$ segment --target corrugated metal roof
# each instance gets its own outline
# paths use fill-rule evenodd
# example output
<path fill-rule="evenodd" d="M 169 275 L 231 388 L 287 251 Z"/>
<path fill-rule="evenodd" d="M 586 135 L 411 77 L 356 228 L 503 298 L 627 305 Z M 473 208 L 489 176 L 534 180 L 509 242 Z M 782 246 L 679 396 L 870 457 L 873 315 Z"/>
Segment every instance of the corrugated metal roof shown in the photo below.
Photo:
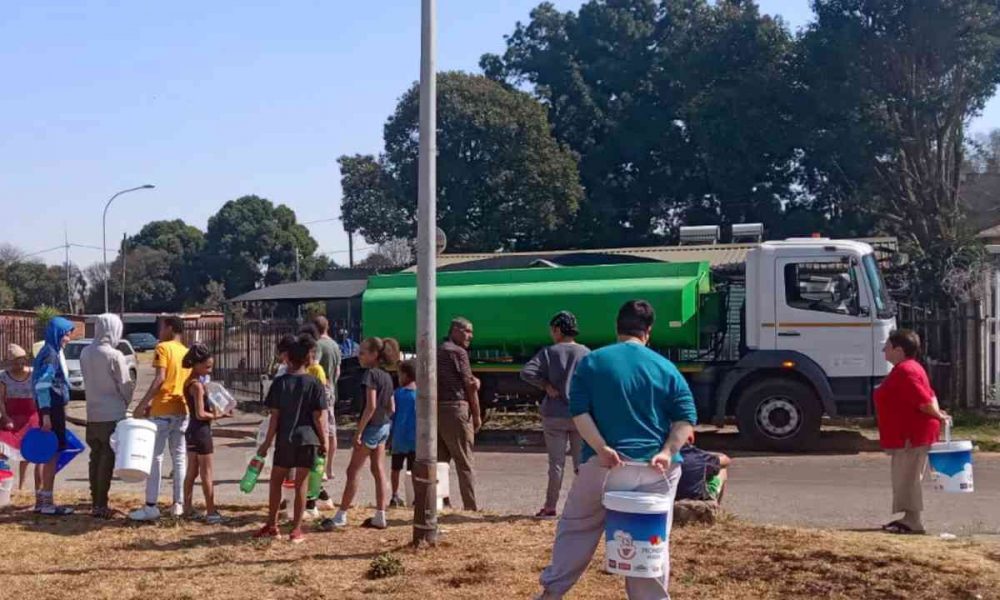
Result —
<path fill-rule="evenodd" d="M 438 270 L 454 270 L 465 264 L 472 263 L 482 263 L 476 268 L 509 268 L 519 262 L 529 263 L 536 260 L 546 260 L 559 263 L 559 258 L 571 255 L 591 254 L 622 255 L 641 259 L 668 262 L 707 262 L 714 268 L 740 265 L 744 263 L 748 252 L 758 244 L 717 244 L 713 245 L 666 246 L 581 250 L 568 250 L 540 252 L 444 254 L 437 257 Z M 880 254 L 881 259 L 886 252 L 895 252 L 897 247 L 896 238 L 887 237 L 861 238 L 855 240 L 871 244 Z M 415 267 L 410 267 L 407 271 L 415 271 Z M 509 260 L 521 257 L 520 261 Z M 496 259 L 495 266 L 489 266 Z M 530 266 L 526 264 L 517 266 Z"/>
<path fill-rule="evenodd" d="M 304 302 L 326 300 L 347 299 L 361 296 L 367 285 L 367 279 L 356 280 L 305 281 L 281 284 L 254 290 L 227 301 L 231 303 L 240 302 L 261 302 L 294 301 Z"/>

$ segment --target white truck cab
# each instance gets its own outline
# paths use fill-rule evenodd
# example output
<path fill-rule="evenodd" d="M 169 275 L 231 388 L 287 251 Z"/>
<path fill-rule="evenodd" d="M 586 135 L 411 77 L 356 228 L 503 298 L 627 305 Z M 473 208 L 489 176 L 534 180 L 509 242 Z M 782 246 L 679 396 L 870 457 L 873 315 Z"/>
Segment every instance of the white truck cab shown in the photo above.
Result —
<path fill-rule="evenodd" d="M 741 430 L 764 445 L 779 449 L 800 449 L 815 440 L 822 415 L 860 416 L 872 414 L 872 390 L 890 370 L 881 350 L 895 324 L 894 310 L 882 278 L 872 246 L 861 242 L 820 238 L 795 238 L 782 241 L 764 242 L 749 252 L 746 260 L 745 353 L 726 375 L 716 394 L 717 415 L 736 413 Z"/>

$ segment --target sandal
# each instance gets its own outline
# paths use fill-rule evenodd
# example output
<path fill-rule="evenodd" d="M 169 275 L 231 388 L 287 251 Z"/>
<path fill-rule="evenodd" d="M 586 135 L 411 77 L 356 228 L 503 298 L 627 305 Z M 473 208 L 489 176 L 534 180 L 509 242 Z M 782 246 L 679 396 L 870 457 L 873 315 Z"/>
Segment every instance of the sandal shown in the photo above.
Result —
<path fill-rule="evenodd" d="M 90 515 L 94 518 L 102 520 L 113 520 L 118 511 L 106 507 L 104 508 L 95 508 Z"/>
<path fill-rule="evenodd" d="M 903 535 L 924 535 L 926 530 L 917 530 L 913 529 L 901 522 L 894 522 L 885 526 L 884 530 L 890 534 Z"/>
<path fill-rule="evenodd" d="M 901 523 L 898 519 L 889 523 L 882 525 L 881 528 L 882 531 L 889 531 Z"/>

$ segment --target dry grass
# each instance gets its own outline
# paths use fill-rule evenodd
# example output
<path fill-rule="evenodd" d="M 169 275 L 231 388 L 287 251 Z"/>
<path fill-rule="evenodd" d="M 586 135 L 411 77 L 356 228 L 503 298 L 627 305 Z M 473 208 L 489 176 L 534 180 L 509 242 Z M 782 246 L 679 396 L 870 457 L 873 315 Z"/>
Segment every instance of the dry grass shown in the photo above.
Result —
<path fill-rule="evenodd" d="M 231 519 L 226 525 L 213 527 L 191 522 L 166 520 L 157 525 L 134 525 L 121 520 L 102 524 L 82 515 L 60 520 L 41 518 L 24 511 L 0 513 L 0 598 L 93 599 L 237 599 L 300 598 L 306 599 L 401 598 L 529 598 L 536 589 L 537 576 L 548 560 L 554 524 L 520 517 L 484 517 L 453 514 L 442 516 L 442 542 L 436 550 L 415 552 L 407 547 L 410 536 L 406 511 L 393 512 L 390 529 L 382 532 L 353 528 L 342 532 L 310 534 L 305 544 L 254 542 L 249 537 L 264 518 L 261 507 L 230 506 L 223 509 Z M 945 542 L 932 538 L 900 538 L 872 532 L 834 532 L 757 526 L 726 519 L 715 527 L 681 527 L 674 532 L 672 592 L 675 598 L 743 599 L 748 598 L 862 598 L 899 599 L 1000 598 L 1000 548 L 971 541 Z M 622 580 L 599 571 L 599 555 L 570 598 L 623 598 Z M 402 575 L 372 581 L 368 575 L 373 559 L 386 552 L 400 559 L 405 570 Z M 118 498 L 119 507 L 136 501 Z"/>

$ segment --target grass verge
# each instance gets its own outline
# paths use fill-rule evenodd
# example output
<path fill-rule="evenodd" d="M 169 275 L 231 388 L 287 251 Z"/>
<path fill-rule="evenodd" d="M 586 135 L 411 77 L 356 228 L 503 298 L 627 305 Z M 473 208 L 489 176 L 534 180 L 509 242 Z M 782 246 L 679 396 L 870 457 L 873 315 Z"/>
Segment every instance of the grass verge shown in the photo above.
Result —
<path fill-rule="evenodd" d="M 517 516 L 498 517 L 455 513 L 441 515 L 442 538 L 437 549 L 414 551 L 407 546 L 411 535 L 408 511 L 392 511 L 389 530 L 376 531 L 357 528 L 366 511 L 354 511 L 351 528 L 331 533 L 309 533 L 305 544 L 252 541 L 251 534 L 263 521 L 262 506 L 224 506 L 229 522 L 217 527 L 182 520 L 169 527 L 131 524 L 121 519 L 104 523 L 83 515 L 62 519 L 42 518 L 22 510 L 0 513 L 0 598 L 103 599 L 118 600 L 284 598 L 322 599 L 373 598 L 405 599 L 528 598 L 537 590 L 537 576 L 548 561 L 555 524 Z M 751 525 L 730 518 L 715 525 L 678 528 L 674 533 L 672 591 L 675 598 L 745 599 L 750 598 L 796 598 L 983 599 L 1000 597 L 1000 546 L 969 540 L 946 542 L 935 538 L 893 537 L 877 532 L 840 532 Z M 623 581 L 600 570 L 601 548 L 571 597 L 584 600 L 623 597 Z M 137 499 L 116 497 L 117 507 L 137 506 Z M 387 576 L 372 580 L 373 564 Z"/>

